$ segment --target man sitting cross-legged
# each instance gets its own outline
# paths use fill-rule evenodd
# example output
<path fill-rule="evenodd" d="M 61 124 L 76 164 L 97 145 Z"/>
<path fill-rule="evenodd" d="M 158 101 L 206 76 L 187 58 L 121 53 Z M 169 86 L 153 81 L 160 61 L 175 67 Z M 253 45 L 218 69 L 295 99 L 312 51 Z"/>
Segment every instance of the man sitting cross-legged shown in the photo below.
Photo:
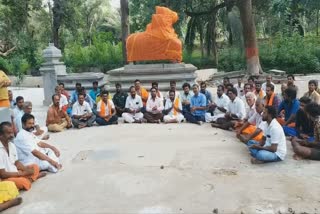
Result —
<path fill-rule="evenodd" d="M 266 95 L 264 99 L 265 99 L 265 106 L 272 106 L 277 109 L 278 109 L 279 105 L 281 101 L 277 94 L 273 91 L 275 91 L 275 86 L 271 84 L 267 84 L 266 87 Z"/>
<path fill-rule="evenodd" d="M 110 125 L 114 124 L 118 124 L 118 117 L 116 116 L 116 112 L 114 104 L 112 100 L 108 99 L 109 95 L 109 92 L 107 91 L 102 91 L 101 94 L 101 98 L 102 98 L 98 104 L 97 105 L 97 115 L 98 115 L 96 119 L 97 124 L 101 125 L 102 126 Z"/>
<path fill-rule="evenodd" d="M 146 106 L 146 112 L 144 113 L 144 117 L 147 121 L 149 123 L 160 123 L 163 117 L 163 116 L 162 112 L 164 108 L 163 104 L 163 100 L 161 98 L 157 97 L 157 89 L 155 88 L 151 88 L 150 93 L 151 93 L 151 97 L 148 100 Z"/>
<path fill-rule="evenodd" d="M 122 115 L 123 119 L 124 117 L 124 122 L 129 123 L 141 123 L 143 119 L 143 114 L 141 111 L 143 107 L 143 103 L 141 97 L 135 93 L 137 92 L 136 91 L 134 86 L 131 86 L 130 89 L 130 95 L 127 97 L 125 107 L 125 111 Z"/>
<path fill-rule="evenodd" d="M 184 119 L 184 117 L 182 113 L 182 105 L 180 99 L 175 97 L 175 90 L 174 92 L 173 90 L 169 92 L 169 99 L 166 100 L 165 109 L 164 111 L 165 113 L 164 119 L 163 119 L 165 123 L 181 123 Z"/>
<path fill-rule="evenodd" d="M 256 111 L 242 126 L 238 131 L 237 129 L 237 138 L 239 138 L 242 142 L 247 143 L 248 141 L 254 139 L 252 140 L 258 141 L 262 140 L 263 134 L 264 128 L 265 130 L 266 123 L 262 121 L 262 114 L 264 109 L 263 100 L 259 99 L 255 102 L 255 107 Z"/>
<path fill-rule="evenodd" d="M 78 101 L 73 105 L 72 110 L 72 122 L 75 128 L 79 128 L 80 129 L 86 127 L 91 127 L 93 124 L 96 118 L 96 116 L 94 115 L 90 106 L 85 100 L 85 95 L 83 94 L 79 94 L 78 97 Z"/>
<path fill-rule="evenodd" d="M 320 105 L 319 105 L 315 103 L 311 103 L 307 105 L 306 104 L 305 110 L 309 118 L 311 118 L 314 122 L 314 140 L 313 142 L 309 142 L 305 139 L 299 139 L 296 137 L 293 138 L 291 142 L 292 143 L 293 151 L 295 152 L 294 159 L 298 160 L 302 158 L 307 159 L 316 160 L 320 160 Z"/>
<path fill-rule="evenodd" d="M 126 100 L 128 96 L 127 92 L 123 92 L 122 89 L 122 87 L 120 83 L 116 83 L 115 85 L 116 89 L 116 93 L 114 94 L 113 99 L 112 99 L 115 106 L 117 116 L 120 117 L 121 117 L 125 109 Z"/>
<path fill-rule="evenodd" d="M 192 96 L 190 106 L 191 112 L 185 112 L 185 117 L 188 122 L 200 125 L 203 123 L 201 122 L 205 122 L 205 115 L 207 107 L 206 103 L 207 103 L 205 95 L 204 95 L 201 93 L 200 92 L 199 86 L 198 84 L 194 84 L 192 88 L 193 88 L 194 96 Z"/>
<path fill-rule="evenodd" d="M 248 141 L 247 145 L 252 156 L 251 163 L 256 164 L 262 163 L 279 161 L 284 160 L 287 150 L 286 143 L 286 139 L 283 130 L 281 126 L 276 119 L 277 113 L 275 108 L 271 106 L 266 106 L 263 111 L 262 120 L 267 122 L 267 125 L 264 134 L 263 138 L 260 142 L 253 140 Z"/>
<path fill-rule="evenodd" d="M 12 142 L 14 138 L 14 132 L 11 123 L 7 122 L 0 123 L 0 179 L 6 181 L 11 181 L 15 183 L 18 189 L 23 190 L 21 189 L 28 190 L 31 188 L 31 182 L 32 182 L 46 175 L 46 173 L 40 171 L 39 167 L 35 164 L 25 166 L 18 160 L 18 156 L 17 152 L 16 147 Z"/>
<path fill-rule="evenodd" d="M 284 92 L 284 99 L 279 106 L 278 111 L 278 121 L 282 126 L 295 127 L 295 120 L 296 114 L 299 109 L 300 105 L 300 102 L 296 99 L 297 93 L 296 89 L 292 87 L 288 87 Z M 284 114 L 283 112 L 284 110 Z"/>
<path fill-rule="evenodd" d="M 60 154 L 59 150 L 53 146 L 46 143 L 40 140 L 32 133 L 34 129 L 34 116 L 30 114 L 25 114 L 22 118 L 22 122 L 23 128 L 18 134 L 14 140 L 14 144 L 16 145 L 18 154 L 18 159 L 25 165 L 33 164 L 37 164 L 40 168 L 40 170 L 46 170 L 50 172 L 56 173 L 62 166 L 59 162 L 59 158 Z"/>
<path fill-rule="evenodd" d="M 47 113 L 46 126 L 48 127 L 48 131 L 53 132 L 60 132 L 64 130 L 66 128 L 71 128 L 72 126 L 71 120 L 67 113 L 60 108 L 60 99 L 59 95 L 56 94 L 52 96 L 52 100 L 53 102 L 51 106 L 49 108 Z"/>
<path fill-rule="evenodd" d="M 307 97 L 303 97 L 299 99 L 300 103 L 300 108 L 297 112 L 295 120 L 295 127 L 291 127 L 285 126 L 283 128 L 286 136 L 297 137 L 300 139 L 304 139 L 308 141 L 309 142 L 313 142 L 314 140 L 314 125 L 313 121 L 309 118 L 308 117 L 305 111 L 305 106 L 311 103 L 311 99 Z"/>
<path fill-rule="evenodd" d="M 235 123 L 242 122 L 246 116 L 246 112 L 244 102 L 238 97 L 237 96 L 237 89 L 235 88 L 231 88 L 233 89 L 228 89 L 228 97 L 230 98 L 230 102 L 229 102 L 227 111 L 224 116 L 225 117 L 219 118 L 217 119 L 216 124 L 212 124 L 212 127 L 221 128 L 227 130 L 231 128 L 233 128 Z"/>

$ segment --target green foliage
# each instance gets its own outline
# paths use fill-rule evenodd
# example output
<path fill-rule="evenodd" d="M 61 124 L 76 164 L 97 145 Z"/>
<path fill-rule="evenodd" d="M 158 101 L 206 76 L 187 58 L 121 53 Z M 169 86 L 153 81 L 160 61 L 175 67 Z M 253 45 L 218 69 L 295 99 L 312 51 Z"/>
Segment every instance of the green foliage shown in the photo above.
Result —
<path fill-rule="evenodd" d="M 226 48 L 219 50 L 218 57 L 218 61 L 219 61 L 218 65 L 218 69 L 224 71 L 231 71 L 244 70 L 246 67 L 245 58 L 243 52 L 240 51 L 239 48 L 232 47 L 230 48 Z"/>
<path fill-rule="evenodd" d="M 78 72 L 84 68 L 97 67 L 101 69 L 105 72 L 112 69 L 122 66 L 123 62 L 122 53 L 122 43 L 113 43 L 110 39 L 110 35 L 105 33 L 101 33 L 95 35 L 91 46 L 86 46 L 84 47 L 78 42 L 68 44 L 65 50 L 64 59 L 66 65 L 70 70 L 74 72 Z"/>
<path fill-rule="evenodd" d="M 216 67 L 214 59 L 211 57 L 206 57 L 208 56 L 203 57 L 201 56 L 201 52 L 197 50 L 193 51 L 193 53 L 191 54 L 186 50 L 184 50 L 183 53 L 183 61 L 184 63 L 188 63 L 192 64 L 198 68 L 199 69 L 204 69 Z"/>

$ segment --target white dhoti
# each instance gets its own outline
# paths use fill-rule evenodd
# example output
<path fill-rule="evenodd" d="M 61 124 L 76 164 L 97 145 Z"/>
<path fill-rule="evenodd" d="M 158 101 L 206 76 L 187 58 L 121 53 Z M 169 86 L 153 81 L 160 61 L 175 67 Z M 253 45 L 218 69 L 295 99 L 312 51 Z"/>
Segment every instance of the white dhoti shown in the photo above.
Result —
<path fill-rule="evenodd" d="M 41 160 L 37 158 L 37 163 L 35 163 L 39 166 L 40 170 L 48 171 L 54 173 L 58 172 L 58 169 L 52 165 L 47 161 Z M 42 153 L 45 155 L 46 155 L 51 159 L 57 162 L 58 163 L 60 163 L 60 161 L 59 159 L 51 149 L 47 148 L 41 148 L 40 151 Z"/>
<path fill-rule="evenodd" d="M 132 123 L 136 121 L 134 120 L 142 120 L 144 115 L 141 112 L 133 114 L 125 112 L 125 113 L 122 114 L 122 118 L 123 117 L 125 122 Z"/>
<path fill-rule="evenodd" d="M 205 121 L 209 123 L 212 122 L 217 122 L 215 121 L 219 118 L 223 118 L 225 115 L 224 113 L 215 115 L 212 116 L 211 113 L 206 113 L 205 116 Z"/>
<path fill-rule="evenodd" d="M 165 115 L 163 119 L 165 123 L 166 122 L 169 122 L 173 120 L 175 120 L 179 123 L 180 123 L 185 119 L 183 115 L 179 113 L 180 114 L 175 115 L 171 114 L 173 115 Z"/>

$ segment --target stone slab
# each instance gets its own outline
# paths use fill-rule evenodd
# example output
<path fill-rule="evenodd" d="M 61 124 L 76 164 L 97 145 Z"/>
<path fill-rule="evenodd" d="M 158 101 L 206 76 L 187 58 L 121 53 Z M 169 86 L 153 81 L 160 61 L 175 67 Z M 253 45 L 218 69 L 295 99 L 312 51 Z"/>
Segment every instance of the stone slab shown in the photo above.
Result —
<path fill-rule="evenodd" d="M 68 90 L 71 90 L 75 88 L 75 84 L 79 82 L 80 83 L 81 83 L 83 87 L 88 88 L 86 89 L 92 88 L 92 84 L 94 81 L 98 81 L 99 86 L 101 86 L 105 85 L 107 80 L 106 79 L 104 74 L 102 73 L 74 73 L 66 76 L 59 76 L 58 75 L 57 80 L 59 84 L 61 82 L 65 84 L 65 88 Z"/>

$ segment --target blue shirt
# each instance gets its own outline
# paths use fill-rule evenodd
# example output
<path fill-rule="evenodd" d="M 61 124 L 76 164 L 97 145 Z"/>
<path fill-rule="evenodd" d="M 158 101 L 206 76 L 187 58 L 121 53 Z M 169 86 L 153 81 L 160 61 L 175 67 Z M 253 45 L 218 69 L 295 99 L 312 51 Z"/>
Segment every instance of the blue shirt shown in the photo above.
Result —
<path fill-rule="evenodd" d="M 288 103 L 284 101 L 281 102 L 278 109 L 278 115 L 283 109 L 285 112 L 285 121 L 287 121 L 290 117 L 292 114 L 296 114 L 299 109 L 300 105 L 300 102 L 296 99 L 292 101 L 293 102 Z"/>
<path fill-rule="evenodd" d="M 95 91 L 94 89 L 90 90 L 89 94 L 92 99 L 92 100 L 96 101 L 97 95 L 100 94 L 100 89 L 99 88 Z"/>
<path fill-rule="evenodd" d="M 201 93 L 205 95 L 206 99 L 206 105 L 208 106 L 209 103 L 212 103 L 212 97 L 211 93 L 207 90 L 206 91 L 205 89 L 204 94 L 203 91 L 200 91 L 200 93 Z"/>
<path fill-rule="evenodd" d="M 78 93 L 76 90 L 72 92 L 70 97 L 70 101 L 68 102 L 72 103 L 75 103 L 78 99 Z"/>
<path fill-rule="evenodd" d="M 204 95 L 201 93 L 200 93 L 196 96 L 197 95 L 192 96 L 190 105 L 191 109 L 193 107 L 205 107 L 208 105 L 206 105 L 207 103 L 205 95 Z M 205 116 L 206 110 L 197 110 L 191 114 L 194 114 L 192 115 L 199 116 Z"/>

